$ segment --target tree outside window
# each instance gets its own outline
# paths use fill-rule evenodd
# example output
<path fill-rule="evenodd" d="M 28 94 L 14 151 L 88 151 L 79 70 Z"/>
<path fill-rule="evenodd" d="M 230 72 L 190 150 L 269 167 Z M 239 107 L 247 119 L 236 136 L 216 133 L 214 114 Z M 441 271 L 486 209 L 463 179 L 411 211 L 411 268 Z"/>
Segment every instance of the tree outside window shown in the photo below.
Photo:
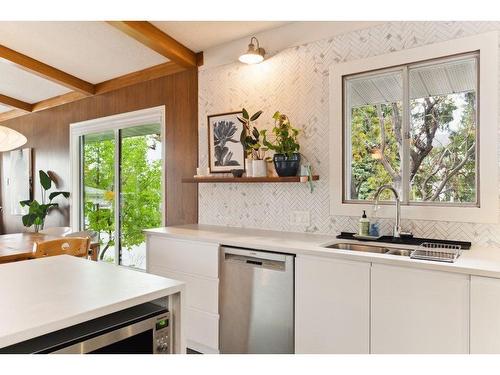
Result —
<path fill-rule="evenodd" d="M 477 205 L 478 199 L 476 186 L 478 166 L 476 158 L 477 138 L 477 55 L 469 55 L 458 58 L 435 61 L 429 64 L 411 65 L 385 71 L 345 77 L 344 82 L 346 144 L 345 197 L 347 201 L 370 201 L 379 185 L 392 184 L 409 201 L 403 203 L 452 204 Z M 408 177 L 408 184 L 404 182 L 405 171 Z M 388 194 L 381 199 L 392 199 Z M 404 121 L 406 112 L 409 120 Z M 405 90 L 408 98 L 405 103 Z M 404 134 L 408 135 L 407 143 Z"/>

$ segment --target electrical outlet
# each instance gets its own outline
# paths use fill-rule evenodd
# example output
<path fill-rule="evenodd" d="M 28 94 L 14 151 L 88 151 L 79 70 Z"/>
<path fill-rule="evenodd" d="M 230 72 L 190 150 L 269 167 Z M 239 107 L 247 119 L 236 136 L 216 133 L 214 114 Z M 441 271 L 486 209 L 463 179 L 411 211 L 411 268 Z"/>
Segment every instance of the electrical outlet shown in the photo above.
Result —
<path fill-rule="evenodd" d="M 292 211 L 291 220 L 291 225 L 302 226 L 309 226 L 310 224 L 310 211 Z"/>

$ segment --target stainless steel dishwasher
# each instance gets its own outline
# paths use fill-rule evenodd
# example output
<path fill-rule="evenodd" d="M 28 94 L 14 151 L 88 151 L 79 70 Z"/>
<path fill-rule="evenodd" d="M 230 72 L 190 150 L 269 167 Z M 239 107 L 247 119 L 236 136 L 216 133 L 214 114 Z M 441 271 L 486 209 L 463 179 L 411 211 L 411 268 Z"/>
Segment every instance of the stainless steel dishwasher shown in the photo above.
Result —
<path fill-rule="evenodd" d="M 266 252 L 239 248 L 221 247 L 220 323 L 220 353 L 294 353 L 294 255 Z"/>

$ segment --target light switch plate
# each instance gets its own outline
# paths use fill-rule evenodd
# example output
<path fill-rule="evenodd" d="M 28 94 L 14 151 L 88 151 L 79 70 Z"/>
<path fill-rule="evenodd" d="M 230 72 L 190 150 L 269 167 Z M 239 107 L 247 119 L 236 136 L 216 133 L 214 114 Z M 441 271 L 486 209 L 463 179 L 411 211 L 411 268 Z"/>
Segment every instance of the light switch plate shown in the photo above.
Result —
<path fill-rule="evenodd" d="M 292 211 L 290 223 L 291 225 L 302 226 L 309 226 L 310 224 L 310 211 L 300 211 L 296 210 L 298 211 Z"/>

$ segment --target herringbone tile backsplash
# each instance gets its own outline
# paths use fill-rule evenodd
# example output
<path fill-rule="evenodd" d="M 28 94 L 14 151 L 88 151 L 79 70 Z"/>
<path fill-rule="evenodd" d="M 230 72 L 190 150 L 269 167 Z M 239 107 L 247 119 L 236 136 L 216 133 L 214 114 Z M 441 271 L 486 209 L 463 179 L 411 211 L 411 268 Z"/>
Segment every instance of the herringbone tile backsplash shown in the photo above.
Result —
<path fill-rule="evenodd" d="M 335 234 L 343 230 L 356 231 L 358 217 L 330 215 L 329 186 L 329 147 L 341 147 L 341 143 L 329 146 L 329 111 L 328 96 L 329 92 L 328 71 L 332 64 L 391 52 L 500 29 L 500 22 L 392 22 L 386 24 L 287 49 L 257 65 L 249 66 L 237 63 L 199 71 L 199 144 L 200 166 L 207 166 L 208 157 L 207 140 L 207 115 L 238 110 L 244 107 L 251 111 L 264 110 L 257 126 L 270 128 L 272 124 L 271 116 L 276 109 L 288 114 L 295 126 L 302 129 L 301 150 L 313 165 L 314 171 L 322 177 L 316 184 L 314 192 L 310 193 L 306 184 L 199 184 L 199 223 L 290 231 L 300 231 Z M 500 246 L 500 225 L 447 222 L 404 220 L 403 225 L 419 236 L 465 240 L 484 246 Z M 293 210 L 310 210 L 311 223 L 307 228 L 290 225 L 290 217 Z M 389 233 L 393 220 L 381 220 L 382 232 Z"/>

